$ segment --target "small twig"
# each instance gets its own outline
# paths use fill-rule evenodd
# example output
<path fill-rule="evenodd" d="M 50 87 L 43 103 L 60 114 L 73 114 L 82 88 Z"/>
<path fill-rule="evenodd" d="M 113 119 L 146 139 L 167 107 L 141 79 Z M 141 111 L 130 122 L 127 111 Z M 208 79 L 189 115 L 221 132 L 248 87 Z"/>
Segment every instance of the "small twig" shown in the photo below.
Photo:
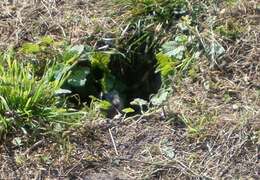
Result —
<path fill-rule="evenodd" d="M 28 154 L 36 148 L 43 144 L 45 140 L 46 139 L 43 139 L 39 141 L 34 144 L 28 149 L 25 151 L 24 155 L 27 155 Z"/>
<path fill-rule="evenodd" d="M 109 133 L 113 144 L 113 146 L 115 150 L 116 155 L 118 156 L 119 154 L 117 150 L 117 148 L 112 134 L 111 129 L 109 129 Z"/>

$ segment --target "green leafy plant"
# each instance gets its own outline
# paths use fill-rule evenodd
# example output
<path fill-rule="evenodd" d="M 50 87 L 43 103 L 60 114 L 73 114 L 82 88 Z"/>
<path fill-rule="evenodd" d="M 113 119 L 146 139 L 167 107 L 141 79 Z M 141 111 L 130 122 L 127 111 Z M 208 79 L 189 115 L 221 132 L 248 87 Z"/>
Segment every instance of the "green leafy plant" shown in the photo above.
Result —
<path fill-rule="evenodd" d="M 172 75 L 178 72 L 183 72 L 181 73 L 187 72 L 190 68 L 192 63 L 198 58 L 200 54 L 199 50 L 195 47 L 193 46 L 193 42 L 194 40 L 192 36 L 189 36 L 181 34 L 175 37 L 173 41 L 169 41 L 162 45 L 161 51 L 156 55 L 157 63 L 157 71 L 161 73 L 162 77 L 166 79 L 170 75 Z"/>
<path fill-rule="evenodd" d="M 115 89 L 121 91 L 124 89 L 124 84 L 113 75 L 109 67 L 111 52 L 103 52 L 95 51 L 91 48 L 80 45 L 69 47 L 63 54 L 62 58 L 63 63 L 56 67 L 55 74 L 53 79 L 58 80 L 66 74 L 68 75 L 59 92 L 65 92 L 65 94 L 78 95 L 80 104 L 86 102 L 89 104 L 93 98 L 89 97 L 92 96 L 98 98 L 100 98 L 101 93 L 107 93 Z"/>
<path fill-rule="evenodd" d="M 42 76 L 46 68 L 46 65 L 51 61 L 55 61 L 59 60 L 62 55 L 61 53 L 63 52 L 64 47 L 66 47 L 66 43 L 63 41 L 56 41 L 50 36 L 45 36 L 40 38 L 39 39 L 39 40 L 35 42 L 27 42 L 23 44 L 22 45 L 19 49 L 15 50 L 17 58 L 22 59 L 28 63 L 30 63 L 35 72 L 35 73 L 38 77 Z"/>
<path fill-rule="evenodd" d="M 65 80 L 67 76 L 63 76 L 58 80 L 51 80 L 55 73 L 55 64 L 49 63 L 44 73 L 41 78 L 36 75 L 30 63 L 23 63 L 17 60 L 14 53 L 11 49 L 10 51 L 1 55 L 0 58 L 1 65 L 0 66 L 0 128 L 1 131 L 0 134 L 9 132 L 10 128 L 20 128 L 24 130 L 22 131 L 27 131 L 28 129 L 35 130 L 39 128 L 42 128 L 49 124 L 48 121 L 54 117 L 58 117 L 61 113 L 65 114 L 66 110 L 59 109 L 55 106 L 59 103 L 59 98 L 56 97 L 55 92 L 61 87 Z"/>

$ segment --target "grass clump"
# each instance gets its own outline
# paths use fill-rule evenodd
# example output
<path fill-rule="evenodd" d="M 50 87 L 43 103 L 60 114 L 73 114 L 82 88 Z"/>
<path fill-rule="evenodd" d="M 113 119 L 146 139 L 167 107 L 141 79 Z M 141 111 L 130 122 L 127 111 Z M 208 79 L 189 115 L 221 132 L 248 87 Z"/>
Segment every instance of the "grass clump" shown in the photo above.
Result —
<path fill-rule="evenodd" d="M 187 13 L 188 7 L 188 2 L 185 0 L 119 0 L 119 2 L 129 6 L 130 7 L 131 7 L 130 13 L 137 18 L 143 17 L 152 19 L 155 21 L 163 22 L 167 23 L 175 16 L 183 15 L 183 14 Z"/>
<path fill-rule="evenodd" d="M 55 64 L 49 62 L 46 64 L 46 68 L 42 76 L 40 78 L 37 74 L 31 63 L 26 63 L 22 62 L 16 58 L 14 51 L 11 50 L 0 55 L 0 61 L 1 62 L 0 69 L 0 135 L 3 135 L 14 130 L 18 130 L 19 129 L 26 133 L 28 131 L 32 132 L 45 129 L 52 122 L 66 123 L 65 117 L 67 112 L 62 106 L 58 106 L 62 101 L 56 95 L 57 90 L 61 87 L 65 80 L 65 76 L 60 78 L 59 80 L 51 80 L 55 72 Z M 74 118 L 71 122 L 76 120 Z"/>

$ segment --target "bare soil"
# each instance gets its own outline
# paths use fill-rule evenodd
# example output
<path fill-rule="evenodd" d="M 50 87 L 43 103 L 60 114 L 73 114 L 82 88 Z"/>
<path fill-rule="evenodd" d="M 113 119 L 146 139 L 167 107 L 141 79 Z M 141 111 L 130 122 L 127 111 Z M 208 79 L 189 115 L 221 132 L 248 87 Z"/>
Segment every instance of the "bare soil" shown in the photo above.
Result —
<path fill-rule="evenodd" d="M 145 116 L 136 116 L 127 120 L 123 119 L 113 120 L 100 119 L 87 121 L 85 126 L 58 142 L 47 138 L 38 138 L 33 145 L 16 147 L 11 143 L 12 139 L 2 142 L 0 146 L 0 179 L 87 179 L 91 180 L 128 179 L 260 179 L 260 83 L 260 43 L 259 39 L 260 27 L 260 13 L 256 9 L 256 1 L 246 1 L 231 9 L 227 9 L 219 14 L 219 18 L 223 21 L 229 18 L 240 18 L 247 28 L 242 37 L 235 42 L 222 42 L 228 50 L 222 61 L 213 66 L 207 59 L 201 59 L 198 63 L 199 71 L 196 78 L 173 79 L 174 93 L 165 105 L 149 115 Z M 120 28 L 122 23 L 121 18 L 115 15 L 120 9 L 114 9 L 107 1 L 76 0 L 72 2 L 67 0 L 43 1 L 36 4 L 26 0 L 22 0 L 11 4 L 0 2 L 0 45 L 2 50 L 11 44 L 18 46 L 25 41 L 33 41 L 40 36 L 50 34 L 57 39 L 70 39 L 72 43 L 78 43 L 85 42 L 85 37 L 101 37 L 107 32 L 114 33 L 114 28 Z M 95 44 L 95 40 L 88 40 L 89 43 Z"/>

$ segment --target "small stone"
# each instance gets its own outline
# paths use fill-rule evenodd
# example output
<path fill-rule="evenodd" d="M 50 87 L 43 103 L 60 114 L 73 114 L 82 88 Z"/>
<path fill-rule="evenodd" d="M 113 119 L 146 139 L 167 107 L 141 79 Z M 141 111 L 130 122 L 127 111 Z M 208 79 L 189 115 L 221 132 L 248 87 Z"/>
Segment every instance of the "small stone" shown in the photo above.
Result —
<path fill-rule="evenodd" d="M 239 108 L 240 107 L 236 104 L 235 104 L 232 106 L 233 110 L 238 110 Z"/>

